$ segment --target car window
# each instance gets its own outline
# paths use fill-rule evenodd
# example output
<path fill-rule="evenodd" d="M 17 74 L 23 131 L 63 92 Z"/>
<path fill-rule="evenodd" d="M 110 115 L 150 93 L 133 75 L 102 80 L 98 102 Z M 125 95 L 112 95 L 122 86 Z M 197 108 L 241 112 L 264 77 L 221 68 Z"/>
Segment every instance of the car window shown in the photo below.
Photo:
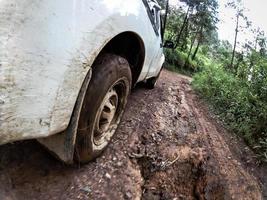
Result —
<path fill-rule="evenodd" d="M 158 10 L 160 9 L 156 10 L 155 23 L 158 30 L 160 31 L 160 22 L 161 24 L 160 17 L 160 10 Z"/>
<path fill-rule="evenodd" d="M 148 14 L 148 18 L 149 17 L 155 32 L 159 37 L 160 31 L 160 7 L 158 6 L 157 5 L 154 1 L 148 0 L 143 0 L 143 2 L 146 8 Z"/>

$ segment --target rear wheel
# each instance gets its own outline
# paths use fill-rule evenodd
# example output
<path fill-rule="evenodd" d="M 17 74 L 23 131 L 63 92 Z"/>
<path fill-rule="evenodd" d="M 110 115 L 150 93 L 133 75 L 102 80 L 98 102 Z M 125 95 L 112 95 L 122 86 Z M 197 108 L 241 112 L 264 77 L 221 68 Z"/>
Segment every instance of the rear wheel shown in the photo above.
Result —
<path fill-rule="evenodd" d="M 94 64 L 92 77 L 85 96 L 79 120 L 77 133 L 75 153 L 75 159 L 80 162 L 86 163 L 100 155 L 107 146 L 115 132 L 118 126 L 125 108 L 128 96 L 131 86 L 131 73 L 128 61 L 121 57 L 116 55 L 107 54 L 103 56 Z"/>
<path fill-rule="evenodd" d="M 160 75 L 162 71 L 163 68 L 163 66 L 156 77 L 154 77 L 147 79 L 145 85 L 146 83 L 146 88 L 150 89 L 154 89 L 156 85 Z"/>

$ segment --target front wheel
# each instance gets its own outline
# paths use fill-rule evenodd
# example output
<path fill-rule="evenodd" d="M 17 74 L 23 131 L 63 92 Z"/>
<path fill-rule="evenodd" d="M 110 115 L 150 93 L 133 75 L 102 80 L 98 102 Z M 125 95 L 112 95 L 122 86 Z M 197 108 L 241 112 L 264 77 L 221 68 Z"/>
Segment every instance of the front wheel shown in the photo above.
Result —
<path fill-rule="evenodd" d="M 127 98 L 131 88 L 131 73 L 128 61 L 118 55 L 107 54 L 98 59 L 94 65 L 92 77 L 85 96 L 79 120 L 77 133 L 75 153 L 75 159 L 82 163 L 88 162 L 100 155 L 107 146 L 115 132 L 118 126 L 125 108 L 127 100 Z"/>
<path fill-rule="evenodd" d="M 163 67 L 162 67 L 159 72 L 157 76 L 155 77 L 154 77 L 147 79 L 145 84 L 146 86 L 146 88 L 150 89 L 154 89 L 156 85 L 162 71 Z"/>

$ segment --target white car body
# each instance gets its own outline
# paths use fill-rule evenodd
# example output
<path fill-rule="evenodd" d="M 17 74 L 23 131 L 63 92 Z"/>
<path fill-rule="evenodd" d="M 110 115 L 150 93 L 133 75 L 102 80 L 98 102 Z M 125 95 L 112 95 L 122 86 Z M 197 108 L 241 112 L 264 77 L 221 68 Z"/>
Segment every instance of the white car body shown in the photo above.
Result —
<path fill-rule="evenodd" d="M 158 74 L 164 61 L 162 46 L 162 40 L 159 26 L 157 35 L 147 14 L 147 9 L 141 0 L 14 0 L 0 0 L 0 144 L 21 140 L 43 138 L 50 136 L 63 131 L 68 127 L 79 92 L 85 78 L 97 56 L 112 39 L 121 33 L 128 32 L 136 34 L 144 44 L 144 60 L 141 72 L 136 82 L 142 81 Z M 149 1 L 149 5 L 153 8 L 155 3 Z"/>

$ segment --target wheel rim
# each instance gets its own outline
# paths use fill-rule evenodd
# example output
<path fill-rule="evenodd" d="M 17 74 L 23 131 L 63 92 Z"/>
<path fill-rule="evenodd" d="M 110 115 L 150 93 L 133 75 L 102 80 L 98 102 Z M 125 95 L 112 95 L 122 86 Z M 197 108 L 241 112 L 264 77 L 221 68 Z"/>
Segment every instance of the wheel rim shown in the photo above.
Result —
<path fill-rule="evenodd" d="M 122 83 L 120 82 L 116 84 L 106 93 L 106 94 L 97 112 L 96 118 L 94 126 L 93 142 L 95 146 L 101 146 L 107 144 L 110 139 L 114 133 L 116 129 L 119 122 L 122 111 L 123 102 L 124 102 L 126 97 L 124 88 Z"/>

